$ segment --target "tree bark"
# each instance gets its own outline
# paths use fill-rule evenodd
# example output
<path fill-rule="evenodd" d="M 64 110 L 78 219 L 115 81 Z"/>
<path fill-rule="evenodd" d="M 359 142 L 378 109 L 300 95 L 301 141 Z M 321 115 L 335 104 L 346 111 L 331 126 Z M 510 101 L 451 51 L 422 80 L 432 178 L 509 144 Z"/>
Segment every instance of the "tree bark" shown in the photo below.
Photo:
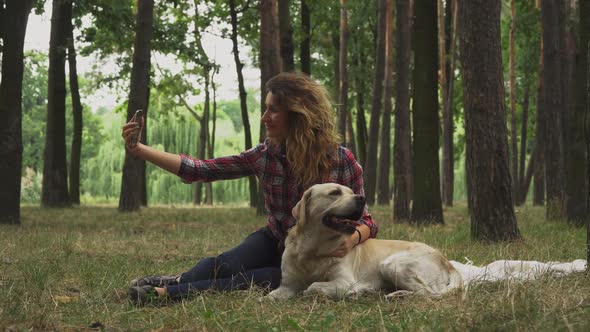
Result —
<path fill-rule="evenodd" d="M 367 154 L 367 145 L 368 139 L 367 124 L 365 114 L 365 93 L 363 88 L 363 79 L 358 73 L 355 77 L 356 107 L 356 116 L 357 138 L 358 153 L 357 158 L 359 160 L 360 164 L 364 166 Z M 360 48 L 353 55 L 355 65 L 359 68 L 363 68 L 365 64 L 364 49 Z"/>
<path fill-rule="evenodd" d="M 80 166 L 82 139 L 83 123 L 83 109 L 80 98 L 79 89 L 75 46 L 74 41 L 74 28 L 72 22 L 72 3 L 68 3 L 68 8 L 69 15 L 68 24 L 68 55 L 70 92 L 72 101 L 73 125 L 73 129 L 70 158 L 70 168 L 69 195 L 71 203 L 78 205 L 80 204 Z"/>
<path fill-rule="evenodd" d="M 413 201 L 411 215 L 412 222 L 423 224 L 440 224 L 444 223 L 443 219 L 440 189 L 440 179 L 438 149 L 439 143 L 438 93 L 437 84 L 438 68 L 437 57 L 438 53 L 437 36 L 437 1 L 422 2 L 415 2 L 414 15 L 415 15 L 413 41 L 414 48 L 413 97 L 413 159 Z"/>
<path fill-rule="evenodd" d="M 281 58 L 277 51 L 279 48 L 279 36 L 277 4 L 277 0 L 261 0 L 260 5 L 261 20 L 260 23 L 260 48 L 259 59 L 261 74 L 261 85 L 260 89 L 261 93 L 261 100 L 264 101 L 266 96 L 265 85 L 268 80 L 279 73 L 281 69 Z M 259 186 L 257 201 L 257 215 L 264 215 L 266 212 L 264 204 L 264 196 L 261 186 Z M 266 136 L 264 127 L 261 122 L 260 129 L 260 142 L 263 142 Z M 261 114 L 265 112 L 265 103 L 261 101 Z"/>
<path fill-rule="evenodd" d="M 385 82 L 383 96 L 383 119 L 381 129 L 381 137 L 379 159 L 378 174 L 379 178 L 377 192 L 377 203 L 383 205 L 388 205 L 391 198 L 389 180 L 391 165 L 391 122 L 392 104 L 393 82 L 393 36 L 394 32 L 393 27 L 393 4 L 392 0 L 387 0 L 386 9 L 385 64 Z"/>
<path fill-rule="evenodd" d="M 589 188 L 580 184 L 584 178 L 583 184 L 589 180 L 586 172 L 588 161 L 584 137 L 584 124 L 585 106 L 587 102 L 584 97 L 585 75 L 588 61 L 585 55 L 589 31 L 584 29 L 590 29 L 589 18 L 583 15 L 590 15 L 588 1 L 580 1 L 580 30 L 579 45 L 578 49 L 579 55 L 578 69 L 576 66 L 576 56 L 575 35 L 571 28 L 568 34 L 569 45 L 568 64 L 568 85 L 565 90 L 569 92 L 567 110 L 569 114 L 567 118 L 568 127 L 566 131 L 568 140 L 566 147 L 566 167 L 567 217 L 568 221 L 574 225 L 579 226 L 584 226 L 589 218 L 587 197 Z M 583 9 L 587 11 L 582 14 Z"/>
<path fill-rule="evenodd" d="M 3 46 L 2 51 L 0 90 L 0 116 L 2 120 L 0 124 L 0 180 L 1 184 L 0 189 L 0 224 L 20 224 L 20 207 L 22 164 L 22 87 L 24 64 L 24 58 L 23 49 L 28 17 L 33 4 L 33 0 L 5 0 L 0 7 L 0 36 Z"/>
<path fill-rule="evenodd" d="M 440 38 L 443 39 L 440 43 L 440 47 L 444 50 L 448 49 L 448 53 L 445 51 L 441 51 L 441 55 L 440 68 L 441 76 L 442 114 L 443 118 L 442 135 L 442 199 L 443 203 L 447 206 L 453 206 L 453 201 L 455 174 L 453 137 L 454 133 L 453 114 L 453 88 L 455 68 L 455 42 L 457 30 L 456 7 L 455 1 L 447 1 L 446 11 L 447 15 L 446 20 L 442 17 L 439 17 L 440 23 L 439 30 Z M 442 1 L 440 1 L 439 7 L 441 12 L 438 16 L 442 16 Z M 451 29 L 442 22 L 453 23 Z M 443 35 L 440 30 L 447 32 Z M 448 18 L 449 14 L 452 18 Z"/>
<path fill-rule="evenodd" d="M 339 73 L 338 78 L 338 112 L 337 121 L 338 131 L 342 136 L 344 140 L 344 145 L 348 145 L 348 141 L 346 135 L 346 123 L 348 108 L 348 85 L 347 62 L 348 33 L 347 5 L 346 0 L 340 0 L 340 25 L 339 54 L 338 59 L 339 63 L 338 70 Z M 353 137 L 348 139 L 354 139 Z"/>
<path fill-rule="evenodd" d="M 232 30 L 231 31 L 232 49 L 238 80 L 238 86 L 240 102 L 241 115 L 244 128 L 245 149 L 247 150 L 253 147 L 251 132 L 251 129 L 247 107 L 247 95 L 244 84 L 243 69 L 244 65 L 241 61 L 239 56 L 238 39 L 238 21 L 235 0 L 229 0 L 230 13 Z M 256 207 L 257 191 L 257 184 L 255 176 L 250 176 L 249 179 L 250 207 Z"/>
<path fill-rule="evenodd" d="M 151 40 L 152 35 L 153 9 L 154 4 L 153 0 L 143 0 L 137 2 L 137 10 L 136 33 L 134 45 L 133 63 L 127 112 L 127 122 L 132 118 L 136 110 L 140 109 L 144 110 L 144 125 L 141 137 L 141 142 L 145 144 L 146 140 L 149 99 L 149 90 L 150 82 L 149 78 L 150 68 Z M 123 170 L 123 175 L 121 183 L 121 190 L 118 210 L 124 212 L 131 212 L 139 210 L 143 200 L 143 196 L 145 185 L 145 161 L 134 158 L 131 154 L 126 152 Z"/>
<path fill-rule="evenodd" d="M 560 34 L 560 24 L 564 24 L 559 18 L 559 7 L 564 5 L 562 0 L 542 0 L 542 6 L 541 10 L 542 16 L 544 71 L 544 94 L 546 121 L 545 163 L 547 199 L 546 208 L 546 216 L 548 220 L 560 219 L 565 216 L 564 193 L 564 186 L 565 180 L 563 172 L 564 168 L 562 122 L 563 99 L 562 90 L 562 64 L 561 51 L 563 38 Z"/>
<path fill-rule="evenodd" d="M 364 168 L 365 191 L 367 204 L 372 205 L 375 201 L 377 170 L 377 153 L 380 121 L 382 112 L 382 108 L 383 84 L 385 72 L 385 56 L 386 4 L 387 0 L 378 0 L 378 9 L 377 42 L 376 53 L 375 76 L 373 84 L 373 94 L 371 112 L 369 125 L 367 157 Z"/>
<path fill-rule="evenodd" d="M 69 2 L 62 0 L 54 0 L 52 10 L 49 56 L 48 87 L 48 103 L 46 131 L 46 138 L 44 154 L 44 165 L 42 186 L 41 203 L 42 207 L 62 207 L 70 205 L 68 190 L 67 168 L 66 161 L 66 144 L 65 140 L 66 130 L 65 110 L 66 96 L 65 59 L 67 47 L 68 25 L 67 10 Z"/>
<path fill-rule="evenodd" d="M 515 193 L 516 205 L 521 205 L 525 203 L 530 181 L 526 186 L 524 185 L 525 179 L 526 148 L 528 131 L 528 115 L 530 91 L 530 81 L 528 78 L 529 73 L 525 73 L 525 77 L 524 81 L 526 85 L 523 99 L 521 127 L 521 140 L 518 173 L 518 189 Z M 532 163 L 533 154 L 531 157 L 529 163 Z"/>
<path fill-rule="evenodd" d="M 586 73 L 585 86 L 585 96 L 583 97 L 579 94 L 577 96 L 581 99 L 577 101 L 583 105 L 584 109 L 585 140 L 586 146 L 586 154 L 588 159 L 586 172 L 587 178 L 587 184 L 586 186 L 588 191 L 587 200 L 586 222 L 587 228 L 587 238 L 586 242 L 587 250 L 587 262 L 590 261 L 590 3 L 586 1 L 581 3 L 579 11 L 580 15 L 580 37 L 581 41 L 580 44 L 585 46 L 580 48 L 585 50 L 586 54 L 581 56 L 585 58 L 585 62 L 581 60 L 580 71 Z M 581 83 L 576 91 L 578 93 L 584 94 L 584 93 L 580 87 L 585 85 Z M 587 265 L 587 271 L 590 271 L 590 265 Z"/>
<path fill-rule="evenodd" d="M 397 78 L 395 83 L 396 87 L 394 133 L 393 161 L 394 173 L 394 188 L 393 221 L 400 221 L 409 220 L 410 214 L 410 190 L 412 178 L 411 171 L 411 137 L 409 103 L 410 96 L 409 91 L 410 47 L 411 36 L 410 19 L 410 2 L 407 0 L 398 0 L 396 3 L 396 19 L 395 40 L 397 53 L 396 60 L 396 70 Z"/>
<path fill-rule="evenodd" d="M 538 154 L 537 158 L 536 166 L 534 169 L 533 205 L 538 206 L 544 205 L 545 199 L 545 151 L 546 121 L 544 95 L 544 69 L 543 52 L 544 46 L 541 39 L 540 49 L 538 79 L 537 102 L 537 107 L 535 135 L 535 148 Z"/>
<path fill-rule="evenodd" d="M 510 121 L 511 125 L 510 127 L 511 143 L 511 156 L 510 160 L 513 192 L 514 194 L 513 198 L 516 200 L 519 195 L 518 190 L 518 150 L 517 145 L 516 112 L 516 91 L 515 87 L 516 83 L 515 66 L 516 55 L 515 52 L 515 44 L 516 14 L 516 10 L 514 0 L 510 0 L 510 15 L 509 40 L 509 67 L 510 107 L 511 117 Z"/>
<path fill-rule="evenodd" d="M 303 35 L 302 40 L 300 45 L 300 49 L 301 71 L 306 74 L 311 75 L 311 55 L 310 48 L 311 32 L 310 13 L 309 8 L 307 4 L 307 0 L 301 0 L 301 30 Z"/>
<path fill-rule="evenodd" d="M 291 22 L 290 10 L 290 6 L 291 0 L 280 0 L 278 3 L 278 16 L 280 36 L 280 52 L 282 60 L 282 67 L 283 71 L 291 71 L 295 70 L 294 59 L 293 28 Z"/>
<path fill-rule="evenodd" d="M 500 22 L 501 0 L 472 0 L 459 3 L 460 56 L 463 70 L 465 116 L 467 147 L 466 151 L 470 182 L 469 188 L 473 205 L 471 211 L 471 234 L 473 239 L 492 241 L 515 240 L 521 237 L 516 221 L 513 204 L 508 156 L 506 114 L 504 103 L 504 91 L 502 75 L 502 63 L 500 37 Z"/>

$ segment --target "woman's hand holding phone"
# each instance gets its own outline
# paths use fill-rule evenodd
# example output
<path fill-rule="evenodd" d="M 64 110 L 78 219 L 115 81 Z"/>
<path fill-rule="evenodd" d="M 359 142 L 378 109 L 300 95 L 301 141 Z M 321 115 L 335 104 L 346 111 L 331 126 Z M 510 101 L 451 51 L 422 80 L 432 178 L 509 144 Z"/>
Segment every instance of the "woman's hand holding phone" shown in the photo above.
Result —
<path fill-rule="evenodd" d="M 130 120 L 130 121 L 123 126 L 122 131 L 122 136 L 125 142 L 125 145 L 128 151 L 134 155 L 137 150 L 138 143 L 140 142 L 141 136 L 145 121 L 142 110 L 138 110 Z"/>

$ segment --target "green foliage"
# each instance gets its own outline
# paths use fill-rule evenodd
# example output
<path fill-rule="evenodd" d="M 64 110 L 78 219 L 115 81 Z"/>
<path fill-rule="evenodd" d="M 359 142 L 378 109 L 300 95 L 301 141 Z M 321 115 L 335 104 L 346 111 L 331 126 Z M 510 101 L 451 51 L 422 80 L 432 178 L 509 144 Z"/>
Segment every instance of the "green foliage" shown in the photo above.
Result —
<path fill-rule="evenodd" d="M 248 234 L 265 223 L 251 208 L 146 208 L 135 214 L 118 213 L 115 206 L 61 209 L 22 208 L 22 227 L 5 226 L 0 234 L 2 275 L 0 279 L 0 330 L 83 330 L 98 326 L 105 330 L 258 330 L 262 331 L 303 330 L 339 331 L 344 330 L 460 331 L 483 330 L 583 331 L 589 329 L 590 299 L 589 274 L 577 274 L 562 278 L 547 276 L 530 282 L 500 282 L 477 285 L 464 292 L 451 293 L 434 299 L 416 296 L 387 302 L 381 294 L 365 295 L 355 300 L 333 301 L 320 296 L 300 296 L 285 303 L 258 301 L 265 293 L 259 288 L 233 292 L 206 292 L 179 303 L 161 307 L 135 308 L 128 303 L 126 295 L 128 281 L 142 275 L 179 273 L 190 268 L 201 258 L 217 254 L 236 245 Z M 465 205 L 445 210 L 446 226 L 420 227 L 390 223 L 391 209 L 383 206 L 370 211 L 380 224 L 379 238 L 421 241 L 438 248 L 451 259 L 464 262 L 466 256 L 479 266 L 500 259 L 514 259 L 548 261 L 568 261 L 585 256 L 585 229 L 569 228 L 565 222 L 544 222 L 544 208 L 526 206 L 517 210 L 517 217 L 525 242 L 485 244 L 469 240 L 469 218 Z"/>

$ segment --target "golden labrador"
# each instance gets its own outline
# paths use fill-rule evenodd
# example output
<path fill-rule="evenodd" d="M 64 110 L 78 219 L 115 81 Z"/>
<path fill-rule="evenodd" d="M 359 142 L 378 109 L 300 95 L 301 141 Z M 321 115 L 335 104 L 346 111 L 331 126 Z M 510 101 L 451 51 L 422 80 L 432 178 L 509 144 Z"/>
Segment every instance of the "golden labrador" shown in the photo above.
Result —
<path fill-rule="evenodd" d="M 443 255 L 437 250 L 423 243 L 403 241 L 369 239 L 356 246 L 343 258 L 329 257 L 328 254 L 334 251 L 342 242 L 345 237 L 353 233 L 364 210 L 365 200 L 363 196 L 355 195 L 350 188 L 332 183 L 311 186 L 291 212 L 298 222 L 289 232 L 282 260 L 282 279 L 280 287 L 270 292 L 268 296 L 272 299 L 284 300 L 302 292 L 306 294 L 324 294 L 332 298 L 353 297 L 366 292 L 377 292 L 383 290 L 394 290 L 387 297 L 401 296 L 413 293 L 431 296 L 437 296 L 456 288 L 462 287 L 462 277 Z"/>

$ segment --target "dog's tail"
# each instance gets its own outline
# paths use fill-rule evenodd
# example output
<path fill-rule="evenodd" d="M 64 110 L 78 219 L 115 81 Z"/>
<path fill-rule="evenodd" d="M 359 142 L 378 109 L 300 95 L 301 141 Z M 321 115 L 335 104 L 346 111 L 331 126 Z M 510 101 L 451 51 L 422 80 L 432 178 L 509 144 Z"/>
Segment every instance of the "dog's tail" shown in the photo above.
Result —
<path fill-rule="evenodd" d="M 452 267 L 450 270 L 449 277 L 449 281 L 447 291 L 450 291 L 454 289 L 462 289 L 463 287 L 463 279 L 461 275 L 456 269 Z"/>

